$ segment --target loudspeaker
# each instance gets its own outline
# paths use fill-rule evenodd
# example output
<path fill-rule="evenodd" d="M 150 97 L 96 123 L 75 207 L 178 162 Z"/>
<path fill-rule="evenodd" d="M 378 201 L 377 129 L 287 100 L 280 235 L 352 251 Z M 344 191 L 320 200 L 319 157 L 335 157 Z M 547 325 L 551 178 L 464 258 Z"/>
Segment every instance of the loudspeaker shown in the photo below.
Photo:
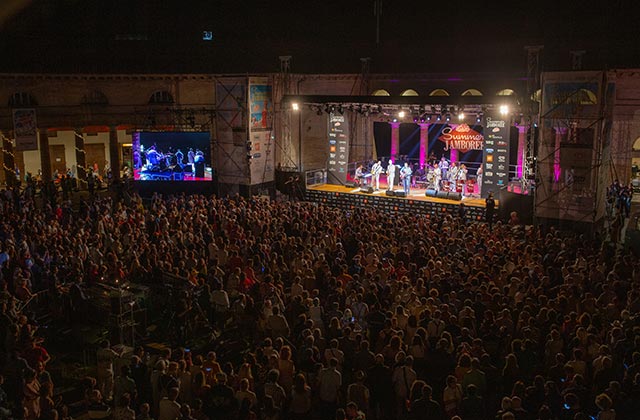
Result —
<path fill-rule="evenodd" d="M 350 188 L 355 188 L 359 186 L 357 183 L 353 182 L 346 182 L 345 185 L 345 187 Z"/>
<path fill-rule="evenodd" d="M 370 194 L 373 193 L 374 190 L 372 186 L 365 186 L 361 188 L 360 191 L 361 192 Z"/>
<path fill-rule="evenodd" d="M 461 193 L 459 192 L 448 192 L 448 199 L 453 200 L 460 201 L 462 198 Z"/>
<path fill-rule="evenodd" d="M 437 195 L 436 196 L 437 198 L 441 198 L 446 199 L 448 195 L 448 192 L 446 191 L 437 191 Z"/>
<path fill-rule="evenodd" d="M 427 189 L 425 195 L 428 197 L 436 197 L 437 195 L 437 191 L 434 189 Z"/>
<path fill-rule="evenodd" d="M 385 193 L 386 196 L 395 196 L 395 194 L 393 190 L 387 190 Z"/>
<path fill-rule="evenodd" d="M 394 190 L 394 195 L 397 197 L 406 197 L 406 194 L 404 190 L 396 190 L 395 192 Z"/>

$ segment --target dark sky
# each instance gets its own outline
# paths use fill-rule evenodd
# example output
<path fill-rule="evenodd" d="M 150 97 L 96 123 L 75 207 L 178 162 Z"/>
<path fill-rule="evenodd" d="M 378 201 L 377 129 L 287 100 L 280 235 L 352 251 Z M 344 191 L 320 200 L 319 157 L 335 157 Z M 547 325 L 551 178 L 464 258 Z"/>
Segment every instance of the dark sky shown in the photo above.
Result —
<path fill-rule="evenodd" d="M 32 0 L 28 6 L 5 21 L 0 30 L 0 46 L 10 60 L 1 60 L 0 69 L 7 71 L 56 71 L 229 72 L 277 71 L 279 55 L 293 55 L 292 72 L 358 72 L 360 57 L 373 57 L 371 71 L 376 72 L 407 71 L 414 72 L 465 71 L 524 71 L 524 45 L 545 44 L 545 68 L 560 69 L 569 67 L 569 50 L 586 50 L 585 68 L 626 67 L 640 66 L 638 45 L 640 22 L 638 2 L 628 0 L 592 1 L 540 0 L 526 3 L 511 1 L 440 2 L 384 0 L 381 28 L 382 44 L 375 45 L 374 0 L 290 0 L 252 1 L 154 0 Z M 203 30 L 213 31 L 213 42 L 201 41 Z"/>

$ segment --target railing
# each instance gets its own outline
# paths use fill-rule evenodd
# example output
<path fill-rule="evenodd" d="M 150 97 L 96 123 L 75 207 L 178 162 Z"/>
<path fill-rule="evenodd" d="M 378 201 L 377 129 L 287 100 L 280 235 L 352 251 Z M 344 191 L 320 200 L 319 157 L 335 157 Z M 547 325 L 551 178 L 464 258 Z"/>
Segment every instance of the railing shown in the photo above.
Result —
<path fill-rule="evenodd" d="M 328 171 L 324 168 L 318 169 L 305 171 L 305 184 L 308 188 L 310 186 L 326 184 L 327 182 L 327 175 Z"/>

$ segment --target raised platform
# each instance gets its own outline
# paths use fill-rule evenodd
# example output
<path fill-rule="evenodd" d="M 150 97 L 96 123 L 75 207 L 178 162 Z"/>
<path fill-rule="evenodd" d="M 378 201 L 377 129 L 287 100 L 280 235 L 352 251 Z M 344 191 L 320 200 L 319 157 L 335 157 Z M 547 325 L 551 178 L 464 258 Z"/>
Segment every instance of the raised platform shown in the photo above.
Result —
<path fill-rule="evenodd" d="M 467 217 L 471 220 L 483 220 L 485 211 L 485 200 L 477 197 L 465 197 L 462 201 L 431 197 L 426 197 L 426 189 L 413 189 L 409 197 L 401 197 L 387 196 L 384 191 L 377 191 L 373 193 L 362 193 L 359 188 L 348 187 L 339 185 L 325 184 L 306 188 L 306 200 L 345 209 L 362 208 L 374 208 L 389 212 L 407 212 L 419 214 L 432 215 L 446 213 L 456 213 L 461 203 L 466 207 Z"/>

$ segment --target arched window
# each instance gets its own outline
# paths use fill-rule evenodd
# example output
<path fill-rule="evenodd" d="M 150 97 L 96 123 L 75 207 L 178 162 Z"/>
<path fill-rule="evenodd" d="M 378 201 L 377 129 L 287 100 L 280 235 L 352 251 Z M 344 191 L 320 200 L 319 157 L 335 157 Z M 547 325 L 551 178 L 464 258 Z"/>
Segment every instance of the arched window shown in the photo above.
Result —
<path fill-rule="evenodd" d="M 467 89 L 460 95 L 463 96 L 482 96 L 483 94 L 479 90 L 475 89 Z"/>
<path fill-rule="evenodd" d="M 108 99 L 104 93 L 98 90 L 93 91 L 89 92 L 83 96 L 82 100 L 82 104 L 87 105 L 108 105 Z"/>
<path fill-rule="evenodd" d="M 429 96 L 450 96 L 448 92 L 446 90 L 442 89 L 436 89 L 430 92 Z"/>
<path fill-rule="evenodd" d="M 12 108 L 29 107 L 37 106 L 37 102 L 33 96 L 29 93 L 25 92 L 17 92 L 10 96 L 8 103 L 8 106 Z"/>
<path fill-rule="evenodd" d="M 511 89 L 502 89 L 495 94 L 498 96 L 510 96 L 515 95 L 515 91 Z"/>
<path fill-rule="evenodd" d="M 640 137 L 638 137 L 634 142 L 632 148 L 633 151 L 640 151 Z"/>
<path fill-rule="evenodd" d="M 163 90 L 161 91 L 157 91 L 152 94 L 149 100 L 149 104 L 172 104 L 174 103 L 174 99 L 170 92 Z"/>
<path fill-rule="evenodd" d="M 538 104 L 541 100 L 541 89 L 538 89 L 537 91 L 532 94 L 532 98 L 531 98 L 534 102 L 538 102 Z"/>
<path fill-rule="evenodd" d="M 579 90 L 578 95 L 578 99 L 580 104 L 583 105 L 592 105 L 597 104 L 597 97 L 595 93 L 592 91 L 584 88 Z"/>
<path fill-rule="evenodd" d="M 407 89 L 401 93 L 401 96 L 419 96 L 419 95 L 415 90 L 411 89 Z"/>
<path fill-rule="evenodd" d="M 379 89 L 373 92 L 373 96 L 390 96 L 390 94 L 387 90 L 383 89 Z"/>

